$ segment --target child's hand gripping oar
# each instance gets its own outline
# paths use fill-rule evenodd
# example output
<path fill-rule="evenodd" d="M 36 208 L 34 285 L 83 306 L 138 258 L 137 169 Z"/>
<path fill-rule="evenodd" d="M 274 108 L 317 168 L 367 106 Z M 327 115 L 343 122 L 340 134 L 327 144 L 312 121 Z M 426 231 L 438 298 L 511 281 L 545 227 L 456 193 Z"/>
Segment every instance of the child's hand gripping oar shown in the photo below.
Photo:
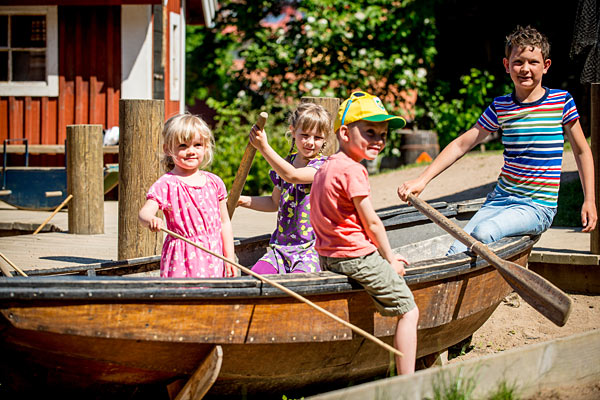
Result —
<path fill-rule="evenodd" d="M 403 354 L 398 350 L 358 327 L 346 321 L 284 286 L 260 275 L 234 261 L 230 260 L 223 256 L 213 252 L 194 242 L 180 235 L 165 228 L 159 228 L 163 231 L 172 236 L 182 240 L 201 250 L 218 258 L 236 267 L 242 271 L 278 289 L 304 303 L 349 328 L 353 331 L 398 356 L 403 357 Z"/>
<path fill-rule="evenodd" d="M 485 245 L 475 239 L 424 201 L 410 193 L 407 200 L 416 208 L 446 231 L 496 268 L 512 288 L 527 302 L 534 308 L 558 326 L 565 325 L 571 310 L 572 301 L 564 292 L 536 273 L 517 264 L 503 259 L 495 254 Z"/>
<path fill-rule="evenodd" d="M 230 219 L 231 219 L 236 207 L 242 191 L 256 152 L 256 149 L 249 142 L 242 157 L 241 162 L 233 182 L 227 202 L 227 206 Z M 264 127 L 269 114 L 265 112 L 260 112 L 256 125 L 261 131 Z"/>

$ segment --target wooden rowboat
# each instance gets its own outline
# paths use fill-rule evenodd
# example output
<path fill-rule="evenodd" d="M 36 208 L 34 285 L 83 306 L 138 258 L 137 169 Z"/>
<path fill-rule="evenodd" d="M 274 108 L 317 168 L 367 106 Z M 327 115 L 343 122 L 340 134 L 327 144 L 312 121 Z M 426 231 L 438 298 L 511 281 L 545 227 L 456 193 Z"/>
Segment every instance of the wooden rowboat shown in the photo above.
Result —
<path fill-rule="evenodd" d="M 44 167 L 22 166 L 20 167 L 5 167 L 0 170 L 0 181 L 3 185 L 0 189 L 0 200 L 19 209 L 40 211 L 45 210 L 53 210 L 67 198 L 67 172 L 65 167 Z M 104 195 L 112 190 L 118 183 L 118 164 L 108 164 L 104 170 Z"/>
<path fill-rule="evenodd" d="M 299 389 L 305 394 L 327 390 L 385 374 L 388 369 L 390 356 L 386 351 L 306 305 L 251 277 L 208 279 L 162 279 L 150 276 L 158 266 L 158 256 L 48 271 L 29 271 L 29 278 L 13 277 L 0 279 L 0 334 L 2 387 L 23 390 L 16 377 L 25 377 L 28 387 L 60 390 L 62 395 L 68 391 L 93 388 L 95 392 L 109 388 L 148 384 L 161 385 L 200 374 L 208 382 L 216 380 L 209 391 L 210 396 L 273 395 L 278 399 Z M 472 334 L 486 321 L 511 288 L 496 271 L 483 260 L 463 254 L 443 256 L 452 239 L 410 206 L 380 213 L 393 247 L 413 261 L 405 276 L 420 309 L 418 336 L 418 357 L 429 359 Z M 396 320 L 376 314 L 372 301 L 360 286 L 340 275 L 324 272 L 270 277 L 342 318 L 391 344 Z M 524 236 L 504 239 L 490 246 L 500 257 L 525 265 L 537 237 Z M 269 238 L 265 236 L 240 241 L 235 249 L 241 264 L 250 265 L 264 253 Z M 437 203 L 436 208 L 451 219 L 465 214 L 458 204 Z M 42 276 L 49 273 L 65 275 Z"/>

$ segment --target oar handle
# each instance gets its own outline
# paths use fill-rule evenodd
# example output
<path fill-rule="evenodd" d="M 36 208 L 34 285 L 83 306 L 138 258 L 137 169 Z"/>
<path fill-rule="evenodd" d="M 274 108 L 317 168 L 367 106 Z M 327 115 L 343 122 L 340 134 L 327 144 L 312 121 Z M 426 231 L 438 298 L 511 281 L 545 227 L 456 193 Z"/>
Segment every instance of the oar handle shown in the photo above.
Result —
<path fill-rule="evenodd" d="M 185 242 L 234 266 L 247 274 L 252 276 L 278 289 L 302 302 L 340 323 L 349 328 L 353 331 L 389 351 L 403 358 L 403 353 L 383 341 L 360 328 L 350 323 L 321 307 L 295 292 L 282 285 L 267 278 L 243 266 L 238 263 L 208 249 L 180 235 L 165 228 L 161 228 L 162 231 Z"/>
<path fill-rule="evenodd" d="M 541 276 L 517 264 L 503 259 L 490 250 L 487 246 L 474 238 L 427 203 L 410 193 L 407 200 L 415 207 L 443 229 L 497 269 L 510 286 L 528 303 L 539 312 L 558 326 L 564 326 L 571 311 L 572 301 L 565 293 Z"/>
<path fill-rule="evenodd" d="M 231 220 L 242 191 L 256 152 L 256 149 L 249 143 L 248 143 L 243 155 L 228 197 L 227 202 L 228 213 Z M 266 112 L 260 112 L 256 125 L 261 131 L 264 127 L 268 116 Z"/>

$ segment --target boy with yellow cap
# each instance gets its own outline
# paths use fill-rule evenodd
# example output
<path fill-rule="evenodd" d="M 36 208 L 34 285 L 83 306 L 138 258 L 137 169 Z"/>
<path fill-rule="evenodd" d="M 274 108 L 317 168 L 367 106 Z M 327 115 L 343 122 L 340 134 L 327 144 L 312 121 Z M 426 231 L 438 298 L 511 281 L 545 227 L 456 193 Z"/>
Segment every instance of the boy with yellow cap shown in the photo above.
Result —
<path fill-rule="evenodd" d="M 393 253 L 383 224 L 374 210 L 370 197 L 370 188 L 367 171 L 360 161 L 364 159 L 374 160 L 385 146 L 388 129 L 402 128 L 405 124 L 405 119 L 387 113 L 380 99 L 365 92 L 356 92 L 341 104 L 334 125 L 339 144 L 339 151 L 328 158 L 315 175 L 311 190 L 310 204 L 311 208 L 310 219 L 316 235 L 316 249 L 319 254 L 322 269 L 346 275 L 360 283 L 374 300 L 377 309 L 383 316 L 399 316 L 393 346 L 405 355 L 401 358 L 396 356 L 397 374 L 414 373 L 417 341 L 417 326 L 419 315 L 413 296 L 404 279 L 406 260 L 400 255 Z"/>

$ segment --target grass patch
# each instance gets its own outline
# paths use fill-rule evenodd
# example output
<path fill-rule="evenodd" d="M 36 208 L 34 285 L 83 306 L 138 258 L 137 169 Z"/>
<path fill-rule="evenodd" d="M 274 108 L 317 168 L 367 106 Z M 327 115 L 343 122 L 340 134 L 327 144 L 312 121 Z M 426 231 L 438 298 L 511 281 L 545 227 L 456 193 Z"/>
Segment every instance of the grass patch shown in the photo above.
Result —
<path fill-rule="evenodd" d="M 580 181 L 576 179 L 571 181 L 561 183 L 559 191 L 557 215 L 555 217 L 552 226 L 573 227 L 581 227 L 581 207 L 584 199 L 583 192 Z"/>
<path fill-rule="evenodd" d="M 508 384 L 507 382 L 502 382 L 497 389 L 496 392 L 492 393 L 488 398 L 488 400 L 517 400 L 521 397 L 516 396 L 516 385 L 512 384 Z"/>
<path fill-rule="evenodd" d="M 430 400 L 468 400 L 473 399 L 473 392 L 476 386 L 476 381 L 474 377 L 464 377 L 461 369 L 456 376 L 451 379 L 445 380 L 443 374 L 433 385 L 433 398 Z"/>
<path fill-rule="evenodd" d="M 456 376 L 446 379 L 443 373 L 439 375 L 439 379 L 434 382 L 433 387 L 433 398 L 425 398 L 428 400 L 479 400 L 483 398 L 473 396 L 477 384 L 476 376 L 468 377 L 463 375 L 463 371 L 459 370 Z M 516 385 L 507 383 L 506 381 L 502 381 L 494 391 L 487 394 L 483 399 L 490 400 L 519 400 L 520 398 L 516 393 Z"/>

